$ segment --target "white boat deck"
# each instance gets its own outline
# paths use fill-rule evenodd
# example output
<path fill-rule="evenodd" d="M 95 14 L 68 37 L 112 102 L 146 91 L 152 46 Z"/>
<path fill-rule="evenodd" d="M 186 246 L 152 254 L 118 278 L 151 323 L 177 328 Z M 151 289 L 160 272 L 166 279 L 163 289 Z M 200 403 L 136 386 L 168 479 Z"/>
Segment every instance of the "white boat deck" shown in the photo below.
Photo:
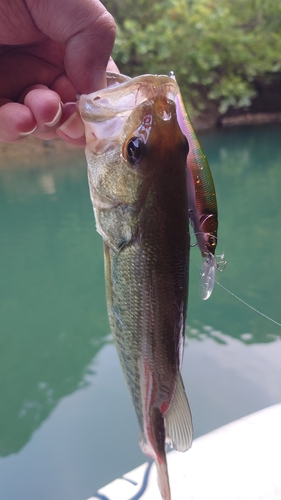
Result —
<path fill-rule="evenodd" d="M 281 500 L 281 403 L 245 417 L 222 427 L 195 440 L 191 449 L 184 454 L 173 451 L 167 454 L 172 500 Z M 102 488 L 88 500 L 162 500 L 157 485 L 155 465 L 146 463 Z"/>

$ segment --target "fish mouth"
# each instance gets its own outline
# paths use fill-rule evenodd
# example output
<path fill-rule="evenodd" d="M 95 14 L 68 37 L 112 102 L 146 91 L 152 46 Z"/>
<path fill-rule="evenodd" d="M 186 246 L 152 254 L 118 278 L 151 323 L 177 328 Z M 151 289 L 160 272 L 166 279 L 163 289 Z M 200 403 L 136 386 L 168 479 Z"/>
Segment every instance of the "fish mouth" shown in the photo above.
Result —
<path fill-rule="evenodd" d="M 126 80 L 120 83 L 101 90 L 88 95 L 81 95 L 77 104 L 79 111 L 83 120 L 90 122 L 101 122 L 109 120 L 119 115 L 121 117 L 126 117 L 139 105 L 146 101 L 161 95 L 174 102 L 179 90 L 178 86 L 174 80 L 165 75 L 153 75 L 147 74 L 132 79 Z"/>
<path fill-rule="evenodd" d="M 136 108 L 153 101 L 157 102 L 155 109 L 156 113 L 161 120 L 166 122 L 170 120 L 172 116 L 170 102 L 174 103 L 179 91 L 177 83 L 172 79 L 165 75 L 151 75 L 147 74 L 131 79 L 124 79 L 117 75 L 113 85 L 101 90 L 88 95 L 81 95 L 77 103 L 80 114 L 85 126 L 86 141 L 95 154 L 101 154 L 112 147 L 115 141 L 119 142 L 122 136 L 125 124 Z"/>

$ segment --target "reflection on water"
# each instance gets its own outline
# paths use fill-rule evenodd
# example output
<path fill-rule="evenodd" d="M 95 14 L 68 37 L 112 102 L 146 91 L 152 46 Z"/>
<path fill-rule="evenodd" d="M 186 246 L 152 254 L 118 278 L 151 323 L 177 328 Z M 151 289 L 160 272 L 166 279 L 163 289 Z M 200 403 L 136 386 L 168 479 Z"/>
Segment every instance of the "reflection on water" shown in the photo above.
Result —
<path fill-rule="evenodd" d="M 144 459 L 137 445 L 137 424 L 109 332 L 106 310 L 103 271 L 102 243 L 94 228 L 94 219 L 88 191 L 84 154 L 82 150 L 66 160 L 60 155 L 51 154 L 23 169 L 20 164 L 0 169 L 0 402 L 0 498 L 11 500 L 19 497 L 34 500 L 86 499 L 100 487 L 141 463 Z M 219 252 L 225 252 L 228 267 L 216 277 L 222 284 L 258 309 L 280 322 L 281 316 L 279 301 L 279 250 L 281 242 L 280 220 L 281 152 L 279 145 L 280 125 L 251 129 L 245 128 L 207 133 L 201 139 L 210 162 L 217 189 L 219 208 Z M 200 263 L 198 248 L 191 251 L 192 256 L 186 353 L 183 374 L 193 413 L 195 430 L 197 436 L 243 415 L 280 401 L 281 393 L 281 329 L 244 306 L 217 285 L 209 301 L 201 301 L 198 293 L 199 271 L 194 262 Z"/>
<path fill-rule="evenodd" d="M 105 343 L 108 328 L 104 298 L 103 263 L 100 241 L 94 230 L 93 218 L 88 193 L 83 152 L 81 152 L 80 163 L 67 168 L 34 169 L 28 171 L 17 168 L 1 171 L 0 203 L 1 207 L 1 255 L 0 316 L 1 320 L 0 353 L 1 406 L 0 421 L 0 454 L 4 456 L 18 451 L 30 438 L 34 430 L 46 419 L 62 397 L 73 392 L 85 384 L 85 373 L 90 362 Z"/>

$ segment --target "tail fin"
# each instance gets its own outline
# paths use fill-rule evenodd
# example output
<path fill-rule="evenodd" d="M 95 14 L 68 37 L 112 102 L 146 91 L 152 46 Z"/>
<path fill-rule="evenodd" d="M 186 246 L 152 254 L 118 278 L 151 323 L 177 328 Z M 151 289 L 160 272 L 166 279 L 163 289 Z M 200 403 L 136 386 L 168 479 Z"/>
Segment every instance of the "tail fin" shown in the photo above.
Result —
<path fill-rule="evenodd" d="M 147 442 L 141 433 L 139 439 L 140 446 L 143 452 L 148 456 L 155 459 L 155 463 L 157 471 L 157 476 L 159 489 L 163 500 L 171 500 L 170 488 L 166 457 L 165 453 L 164 456 L 156 455 L 155 452 Z"/>
<path fill-rule="evenodd" d="M 167 466 L 166 457 L 162 458 L 161 459 L 157 457 L 155 460 L 156 467 L 157 471 L 158 484 L 161 495 L 163 500 L 171 500 L 171 496 L 170 489 L 168 471 Z"/>

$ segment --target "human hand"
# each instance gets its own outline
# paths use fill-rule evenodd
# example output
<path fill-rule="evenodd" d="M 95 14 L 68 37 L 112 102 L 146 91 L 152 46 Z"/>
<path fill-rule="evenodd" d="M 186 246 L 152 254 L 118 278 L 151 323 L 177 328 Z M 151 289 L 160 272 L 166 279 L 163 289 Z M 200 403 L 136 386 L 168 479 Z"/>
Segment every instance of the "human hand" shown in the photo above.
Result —
<path fill-rule="evenodd" d="M 115 24 L 112 17 L 98 0 L 12 0 L 0 0 L 0 65 L 1 69 L 0 82 L 0 142 L 19 142 L 31 134 L 37 137 L 48 140 L 59 136 L 66 141 L 79 146 L 84 146 L 84 127 L 76 108 L 75 102 L 78 93 L 89 93 L 106 86 L 105 70 L 118 71 L 113 61 L 109 59 L 115 39 Z"/>

